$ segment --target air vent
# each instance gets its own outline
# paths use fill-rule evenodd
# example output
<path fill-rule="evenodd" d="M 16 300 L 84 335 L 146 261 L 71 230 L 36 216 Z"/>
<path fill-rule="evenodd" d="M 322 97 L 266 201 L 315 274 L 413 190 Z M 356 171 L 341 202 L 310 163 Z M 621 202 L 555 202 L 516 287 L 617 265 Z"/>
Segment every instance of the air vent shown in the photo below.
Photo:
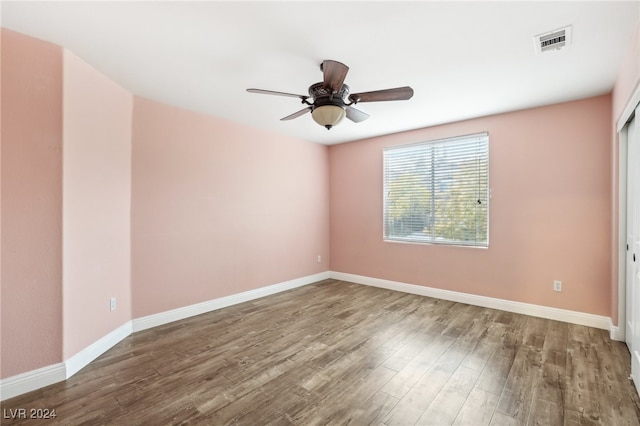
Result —
<path fill-rule="evenodd" d="M 553 31 L 544 33 L 534 36 L 534 42 L 536 53 L 541 53 L 549 51 L 562 49 L 562 48 L 571 44 L 572 38 L 572 26 L 568 26 Z"/>

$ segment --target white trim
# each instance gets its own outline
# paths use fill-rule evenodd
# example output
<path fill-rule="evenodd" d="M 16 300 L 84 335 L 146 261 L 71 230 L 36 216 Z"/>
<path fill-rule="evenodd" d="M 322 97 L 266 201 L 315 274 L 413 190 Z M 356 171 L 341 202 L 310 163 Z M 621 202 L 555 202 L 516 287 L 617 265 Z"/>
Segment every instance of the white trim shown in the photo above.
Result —
<path fill-rule="evenodd" d="M 640 82 L 637 83 L 632 95 L 627 104 L 625 108 L 621 114 L 618 120 L 616 129 L 618 133 L 623 129 L 626 124 L 640 102 Z"/>
<path fill-rule="evenodd" d="M 204 302 L 129 321 L 79 352 L 64 362 L 23 373 L 0 381 L 0 400 L 11 398 L 67 379 L 132 333 L 240 303 L 256 299 L 331 278 L 366 285 L 495 309 L 556 320 L 603 329 L 609 329 L 612 340 L 625 340 L 619 328 L 613 325 L 610 318 L 578 312 L 457 292 L 339 272 L 328 271 L 320 273 Z"/>
<path fill-rule="evenodd" d="M 618 191 L 619 195 L 618 202 L 618 280 L 618 325 L 619 331 L 623 336 L 621 341 L 626 341 L 626 328 L 627 324 L 626 311 L 626 247 L 627 238 L 626 225 L 626 199 L 627 195 L 626 191 L 627 179 L 627 146 L 628 144 L 626 132 L 622 132 L 627 123 L 640 104 L 640 82 L 638 82 L 630 98 L 623 111 L 618 119 L 616 129 L 618 136 L 618 168 L 619 172 Z"/>
<path fill-rule="evenodd" d="M 510 312 L 538 317 L 607 330 L 610 329 L 610 318 L 603 316 L 555 308 L 549 307 L 470 294 L 393 281 L 351 274 L 331 271 L 331 278 L 366 285 L 414 294 L 441 299 L 489 308 Z"/>
<path fill-rule="evenodd" d="M 609 329 L 610 335 L 610 339 L 616 341 L 624 342 L 626 337 L 625 334 L 624 328 L 617 326 L 613 325 L 613 323 L 610 318 Z"/>
<path fill-rule="evenodd" d="M 195 304 L 139 318 L 133 320 L 133 332 L 137 332 L 150 328 L 162 325 L 208 312 L 226 307 L 260 298 L 327 279 L 331 277 L 329 271 L 312 275 L 264 287 Z"/>
<path fill-rule="evenodd" d="M 0 400 L 5 400 L 29 392 L 48 386 L 66 379 L 65 368 L 65 363 L 60 363 L 48 366 L 9 377 L 0 381 Z"/>
<path fill-rule="evenodd" d="M 82 350 L 65 361 L 60 363 L 19 374 L 0 381 L 0 400 L 8 399 L 68 379 L 94 360 L 128 336 L 132 333 L 132 327 L 131 320 L 127 322 Z"/>
<path fill-rule="evenodd" d="M 126 323 L 101 338 L 74 355 L 65 361 L 66 371 L 66 378 L 68 379 L 108 350 L 130 335 L 132 332 L 132 325 L 131 321 L 127 321 Z"/>
<path fill-rule="evenodd" d="M 331 272 L 327 271 L 276 284 L 200 303 L 129 321 L 85 348 L 64 362 L 30 371 L 25 372 L 15 376 L 0 380 L 0 401 L 7 399 L 51 385 L 69 378 L 132 333 L 222 308 L 271 295 L 331 278 Z"/>
<path fill-rule="evenodd" d="M 618 288 L 618 333 L 622 333 L 622 341 L 626 341 L 626 264 L 627 252 L 626 248 L 627 238 L 626 220 L 627 210 L 627 149 L 628 145 L 627 140 L 627 132 L 621 130 L 618 134 L 618 220 L 617 228 L 618 236 L 618 250 L 617 254 L 618 278 L 617 282 Z"/>

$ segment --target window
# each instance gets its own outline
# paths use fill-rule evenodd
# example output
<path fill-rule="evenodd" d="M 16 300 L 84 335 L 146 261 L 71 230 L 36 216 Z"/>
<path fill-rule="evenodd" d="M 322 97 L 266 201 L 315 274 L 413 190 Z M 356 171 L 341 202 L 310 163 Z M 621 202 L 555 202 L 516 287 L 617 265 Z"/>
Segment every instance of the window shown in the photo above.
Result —
<path fill-rule="evenodd" d="M 488 162 L 488 133 L 484 133 L 408 145 L 384 148 L 384 239 L 388 241 L 398 241 L 418 243 L 436 243 L 488 247 L 488 215 L 489 209 Z"/>

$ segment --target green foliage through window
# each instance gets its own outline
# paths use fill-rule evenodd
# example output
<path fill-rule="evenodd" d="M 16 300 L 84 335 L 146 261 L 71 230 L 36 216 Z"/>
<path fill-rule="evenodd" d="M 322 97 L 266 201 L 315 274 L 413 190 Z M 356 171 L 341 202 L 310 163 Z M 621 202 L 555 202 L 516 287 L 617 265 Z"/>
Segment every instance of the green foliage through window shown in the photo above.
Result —
<path fill-rule="evenodd" d="M 385 240 L 479 246 L 488 248 L 488 223 L 489 201 L 488 168 L 488 133 L 446 139 L 423 143 L 385 148 L 384 153 L 384 236 Z"/>

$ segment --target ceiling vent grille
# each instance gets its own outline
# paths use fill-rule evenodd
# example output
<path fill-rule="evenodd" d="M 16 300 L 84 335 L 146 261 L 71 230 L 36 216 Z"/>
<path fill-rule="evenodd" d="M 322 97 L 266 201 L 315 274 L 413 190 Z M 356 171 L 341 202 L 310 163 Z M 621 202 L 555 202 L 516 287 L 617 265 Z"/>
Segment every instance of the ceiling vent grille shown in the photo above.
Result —
<path fill-rule="evenodd" d="M 536 53 L 541 53 L 554 50 L 559 50 L 566 46 L 570 45 L 572 40 L 572 29 L 571 25 L 566 27 L 534 36 L 534 42 Z"/>

